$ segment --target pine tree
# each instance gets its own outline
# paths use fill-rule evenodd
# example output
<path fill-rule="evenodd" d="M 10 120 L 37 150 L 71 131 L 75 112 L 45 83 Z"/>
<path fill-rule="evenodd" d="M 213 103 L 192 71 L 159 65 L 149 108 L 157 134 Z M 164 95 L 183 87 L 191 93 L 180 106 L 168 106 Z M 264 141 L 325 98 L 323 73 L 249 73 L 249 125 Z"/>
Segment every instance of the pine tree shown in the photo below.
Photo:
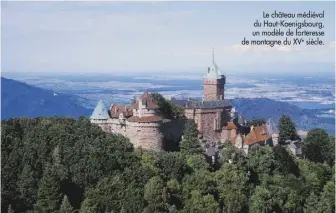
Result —
<path fill-rule="evenodd" d="M 195 154 L 202 153 L 202 151 L 200 143 L 198 139 L 198 133 L 196 123 L 195 124 L 194 120 L 187 120 L 185 124 L 184 130 L 183 133 L 183 138 L 181 142 L 180 143 L 180 149 L 183 153 L 191 155 L 191 154 Z"/>
<path fill-rule="evenodd" d="M 38 191 L 38 196 L 36 205 L 36 209 L 38 212 L 49 213 L 56 212 L 60 207 L 61 202 L 60 181 L 59 177 L 57 175 L 56 169 L 52 166 L 48 164 L 43 174 L 43 175 Z"/>
<path fill-rule="evenodd" d="M 20 198 L 23 202 L 24 206 L 28 209 L 31 209 L 37 198 L 37 193 L 39 177 L 38 172 L 29 164 L 25 164 L 23 168 L 23 170 L 19 178 L 18 185 L 20 194 Z"/>
<path fill-rule="evenodd" d="M 69 201 L 68 200 L 67 196 L 65 195 L 62 202 L 59 212 L 60 213 L 72 213 L 73 211 L 73 209 Z"/>
<path fill-rule="evenodd" d="M 279 124 L 279 144 L 285 144 L 287 140 L 299 140 L 300 138 L 296 131 L 295 126 L 295 125 L 289 116 L 283 115 L 280 117 Z"/>

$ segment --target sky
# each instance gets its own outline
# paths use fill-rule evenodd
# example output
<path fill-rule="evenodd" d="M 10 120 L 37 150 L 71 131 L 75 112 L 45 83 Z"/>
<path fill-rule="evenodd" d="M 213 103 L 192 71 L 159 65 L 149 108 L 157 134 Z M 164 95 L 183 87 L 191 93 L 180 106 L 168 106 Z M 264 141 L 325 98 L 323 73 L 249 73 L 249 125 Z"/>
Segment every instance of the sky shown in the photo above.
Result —
<path fill-rule="evenodd" d="M 93 72 L 112 73 L 137 73 L 146 72 L 171 73 L 187 71 L 205 72 L 212 61 L 212 48 L 215 48 L 215 61 L 223 73 L 239 71 L 244 72 L 277 72 L 281 70 L 285 72 L 302 72 L 307 71 L 318 72 L 322 70 L 334 71 L 335 55 L 335 2 L 62 2 L 45 2 L 1 2 L 1 10 L 1 53 L 2 72 L 81 73 Z M 325 46 L 308 46 L 304 45 L 285 47 L 241 46 L 242 38 L 252 39 L 253 23 L 262 19 L 263 11 L 272 13 L 276 10 L 284 12 L 306 12 L 310 10 L 320 12 L 324 10 L 325 18 L 318 20 L 323 22 L 325 35 L 323 39 Z"/>

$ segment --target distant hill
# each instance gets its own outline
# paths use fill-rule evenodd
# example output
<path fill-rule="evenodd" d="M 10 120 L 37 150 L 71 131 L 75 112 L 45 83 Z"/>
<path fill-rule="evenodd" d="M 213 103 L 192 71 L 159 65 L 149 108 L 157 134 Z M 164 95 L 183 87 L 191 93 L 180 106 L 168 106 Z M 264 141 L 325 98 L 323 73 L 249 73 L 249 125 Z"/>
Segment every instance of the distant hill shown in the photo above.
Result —
<path fill-rule="evenodd" d="M 28 84 L 13 80 L 4 78 L 1 78 L 1 119 L 8 119 L 14 117 L 28 117 L 51 116 L 68 116 L 70 117 L 87 116 L 91 113 L 91 110 L 87 109 L 80 105 L 79 99 L 75 96 L 57 93 L 53 91 L 40 88 L 29 85 Z"/>
<path fill-rule="evenodd" d="M 27 117 L 50 116 L 67 116 L 71 117 L 88 116 L 92 113 L 93 109 L 88 109 L 89 107 L 88 103 L 93 101 L 76 96 L 59 93 L 49 90 L 36 87 L 17 81 L 5 78 L 1 78 L 1 115 L 2 119 L 7 119 L 13 117 Z M 266 119 L 271 118 L 277 123 L 281 115 L 285 114 L 291 117 L 299 129 L 308 130 L 319 127 L 327 130 L 329 134 L 335 134 L 335 118 L 320 117 L 316 116 L 322 112 L 318 109 L 303 109 L 291 104 L 266 98 L 241 98 L 229 100 L 236 108 L 239 114 L 243 115 L 246 119 L 250 120 L 254 118 L 262 118 Z"/>
<path fill-rule="evenodd" d="M 277 123 L 281 115 L 285 114 L 286 115 L 290 116 L 295 123 L 298 128 L 304 130 L 309 130 L 313 128 L 324 128 L 330 134 L 335 134 L 335 118 L 318 117 L 315 115 L 319 114 L 319 110 L 315 109 L 302 109 L 297 106 L 290 104 L 290 103 L 278 101 L 266 98 L 240 98 L 238 99 L 233 99 L 229 100 L 239 113 L 237 114 L 242 114 L 245 118 L 249 120 L 255 118 L 262 118 L 266 119 L 271 118 Z"/>

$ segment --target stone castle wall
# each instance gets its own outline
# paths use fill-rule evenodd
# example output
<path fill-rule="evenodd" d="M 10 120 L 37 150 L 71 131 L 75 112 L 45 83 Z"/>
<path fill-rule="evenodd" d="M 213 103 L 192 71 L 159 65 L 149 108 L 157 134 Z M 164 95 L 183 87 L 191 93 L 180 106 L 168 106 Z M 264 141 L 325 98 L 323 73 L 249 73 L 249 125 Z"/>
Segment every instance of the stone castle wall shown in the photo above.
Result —
<path fill-rule="evenodd" d="M 164 143 L 179 142 L 181 137 L 184 124 L 182 120 L 167 120 L 163 122 L 153 122 L 149 123 L 131 122 L 126 121 L 122 124 L 119 119 L 109 119 L 107 120 L 92 120 L 91 122 L 96 124 L 102 128 L 105 132 L 109 133 L 120 134 L 130 139 L 130 142 L 137 148 L 149 149 L 159 151 L 164 149 L 165 145 Z"/>

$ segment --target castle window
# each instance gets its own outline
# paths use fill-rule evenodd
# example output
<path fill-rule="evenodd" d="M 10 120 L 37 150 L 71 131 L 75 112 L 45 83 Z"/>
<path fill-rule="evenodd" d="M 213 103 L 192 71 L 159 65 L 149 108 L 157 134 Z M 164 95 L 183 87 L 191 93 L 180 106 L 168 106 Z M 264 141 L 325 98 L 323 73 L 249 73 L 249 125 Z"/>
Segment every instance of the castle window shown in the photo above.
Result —
<path fill-rule="evenodd" d="M 141 132 L 140 128 L 139 130 L 138 128 L 137 132 Z"/>

